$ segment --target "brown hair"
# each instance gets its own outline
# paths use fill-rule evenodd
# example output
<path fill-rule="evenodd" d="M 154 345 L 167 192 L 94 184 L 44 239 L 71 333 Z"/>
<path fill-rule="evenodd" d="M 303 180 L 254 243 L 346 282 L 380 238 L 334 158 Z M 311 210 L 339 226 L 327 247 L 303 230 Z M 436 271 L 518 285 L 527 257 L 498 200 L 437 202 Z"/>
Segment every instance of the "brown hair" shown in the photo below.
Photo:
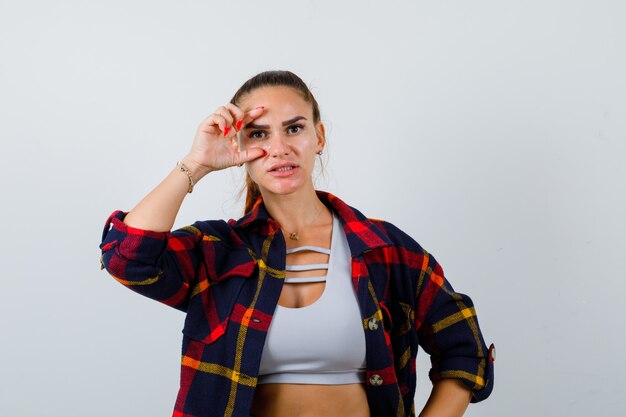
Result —
<path fill-rule="evenodd" d="M 247 94 L 259 88 L 271 86 L 282 86 L 292 88 L 298 92 L 306 102 L 310 103 L 312 107 L 313 119 L 313 123 L 316 124 L 320 121 L 320 113 L 318 104 L 310 90 L 303 80 L 295 74 L 289 71 L 282 71 L 276 70 L 262 72 L 247 80 L 237 91 L 230 101 L 232 104 L 237 105 L 240 100 Z M 254 204 L 260 195 L 260 191 L 257 184 L 253 181 L 249 174 L 246 173 L 246 182 L 245 186 L 246 192 L 246 197 L 244 214 L 251 210 Z"/>

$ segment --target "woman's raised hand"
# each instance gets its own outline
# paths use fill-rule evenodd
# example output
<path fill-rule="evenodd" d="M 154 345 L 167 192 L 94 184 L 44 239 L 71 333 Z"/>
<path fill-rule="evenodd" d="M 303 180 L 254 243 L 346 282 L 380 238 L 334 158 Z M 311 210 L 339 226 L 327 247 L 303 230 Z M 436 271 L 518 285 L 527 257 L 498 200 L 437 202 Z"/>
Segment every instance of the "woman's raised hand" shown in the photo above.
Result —
<path fill-rule="evenodd" d="M 228 104 L 219 108 L 199 125 L 190 151 L 181 161 L 190 172 L 193 182 L 182 171 L 179 167 L 173 168 L 168 176 L 143 199 L 126 216 L 123 222 L 130 226 L 141 229 L 162 232 L 170 231 L 173 226 L 178 212 L 185 197 L 195 182 L 210 172 L 241 164 L 255 159 L 265 155 L 265 150 L 258 148 L 252 148 L 248 151 L 239 152 L 236 135 L 241 128 L 260 116 L 263 112 L 262 106 L 246 113 L 233 104 Z"/>
<path fill-rule="evenodd" d="M 256 159 L 265 155 L 265 150 L 258 148 L 254 148 L 240 152 L 236 137 L 237 133 L 242 127 L 260 116 L 263 112 L 262 106 L 245 113 L 235 105 L 229 103 L 220 107 L 200 124 L 197 129 L 190 152 L 183 161 L 188 168 L 193 172 L 195 176 L 200 177 L 210 172 L 241 164 Z"/>

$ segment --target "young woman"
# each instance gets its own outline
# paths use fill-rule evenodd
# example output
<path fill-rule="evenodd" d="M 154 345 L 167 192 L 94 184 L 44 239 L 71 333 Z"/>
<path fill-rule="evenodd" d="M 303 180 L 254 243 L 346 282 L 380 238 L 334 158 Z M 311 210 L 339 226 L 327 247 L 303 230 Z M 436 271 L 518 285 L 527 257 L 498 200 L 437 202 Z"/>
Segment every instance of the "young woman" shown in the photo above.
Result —
<path fill-rule="evenodd" d="M 493 388 L 493 347 L 486 348 L 470 298 L 453 291 L 437 261 L 410 237 L 388 222 L 370 219 L 331 194 L 315 190 L 312 175 L 317 156 L 322 154 L 326 140 L 318 105 L 305 83 L 290 71 L 268 71 L 247 80 L 230 102 L 207 117 L 199 126 L 190 151 L 152 192 L 129 213 L 114 212 L 106 224 L 102 245 L 102 264 L 118 281 L 136 291 L 185 312 L 181 382 L 173 416 L 318 417 L 414 416 L 415 362 L 418 345 L 431 355 L 433 390 L 421 416 L 462 416 L 468 404 L 486 398 Z M 206 174 L 238 165 L 247 169 L 246 215 L 237 221 L 200 221 L 191 226 L 170 232 L 183 200 Z"/>

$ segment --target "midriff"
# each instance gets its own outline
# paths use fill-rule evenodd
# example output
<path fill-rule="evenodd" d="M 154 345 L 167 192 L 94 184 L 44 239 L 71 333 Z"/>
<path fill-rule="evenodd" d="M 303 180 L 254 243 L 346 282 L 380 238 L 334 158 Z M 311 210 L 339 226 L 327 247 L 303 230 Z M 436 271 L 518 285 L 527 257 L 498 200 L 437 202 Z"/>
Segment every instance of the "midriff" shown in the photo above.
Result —
<path fill-rule="evenodd" d="M 277 384 L 270 383 L 257 385 L 251 409 L 252 416 L 257 417 L 369 417 L 370 413 L 364 384 L 322 385 L 296 384 Z"/>

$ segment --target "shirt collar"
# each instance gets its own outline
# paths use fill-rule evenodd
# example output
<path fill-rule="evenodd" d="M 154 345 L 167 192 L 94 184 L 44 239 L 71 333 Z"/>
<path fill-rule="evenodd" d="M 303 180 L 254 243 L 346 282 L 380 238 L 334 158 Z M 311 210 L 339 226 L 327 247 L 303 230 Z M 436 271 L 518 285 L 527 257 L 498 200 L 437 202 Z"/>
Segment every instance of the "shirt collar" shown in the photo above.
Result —
<path fill-rule="evenodd" d="M 364 252 L 370 250 L 393 245 L 380 226 L 375 224 L 356 209 L 352 208 L 337 197 L 330 193 L 322 191 L 316 191 L 319 199 L 337 215 L 341 222 L 348 241 L 352 256 L 357 257 Z M 232 225 L 235 227 L 246 228 L 258 223 L 273 223 L 279 226 L 269 215 L 263 203 L 262 197 L 259 197 L 251 210 L 240 219 Z"/>

